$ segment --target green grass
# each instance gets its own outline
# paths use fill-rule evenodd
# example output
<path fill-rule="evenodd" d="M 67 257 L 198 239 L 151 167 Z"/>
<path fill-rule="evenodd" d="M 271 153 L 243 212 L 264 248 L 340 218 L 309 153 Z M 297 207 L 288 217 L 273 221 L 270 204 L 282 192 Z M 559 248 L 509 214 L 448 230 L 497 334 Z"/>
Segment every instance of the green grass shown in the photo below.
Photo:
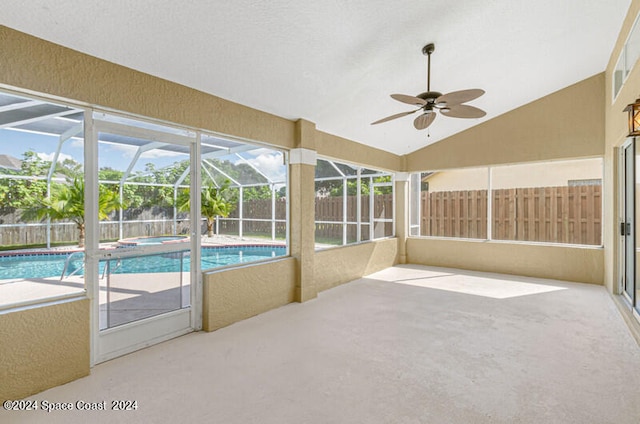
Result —
<path fill-rule="evenodd" d="M 342 239 L 331 238 L 327 237 L 317 237 L 316 235 L 315 239 L 315 243 L 320 244 L 335 245 L 337 246 L 342 245 Z"/>
<path fill-rule="evenodd" d="M 255 233 L 243 231 L 243 237 L 249 237 L 258 239 L 271 240 L 272 240 L 270 233 L 269 235 L 268 235 L 263 232 L 259 233 Z M 222 233 L 218 235 L 225 236 L 223 235 L 234 236 L 238 236 L 238 234 L 236 233 L 230 233 L 228 234 Z M 277 236 L 275 238 L 276 241 L 286 241 L 285 237 L 281 237 Z"/>
<path fill-rule="evenodd" d="M 0 246 L 0 251 L 15 250 L 33 249 L 40 248 L 47 248 L 46 243 L 39 243 L 37 244 L 33 244 L 23 245 L 25 244 L 17 245 L 6 245 Z M 51 243 L 51 247 L 60 247 L 77 245 L 77 242 L 58 242 L 54 243 Z"/>
<path fill-rule="evenodd" d="M 47 247 L 46 243 L 36 243 L 32 244 L 8 245 L 0 246 L 0 251 L 17 250 L 39 249 Z M 49 245 L 52 247 L 56 247 L 75 246 L 79 243 L 76 241 L 67 241 L 63 242 L 53 242 Z M 100 243 L 110 242 L 114 242 L 119 239 L 110 239 L 108 240 L 100 240 Z"/>

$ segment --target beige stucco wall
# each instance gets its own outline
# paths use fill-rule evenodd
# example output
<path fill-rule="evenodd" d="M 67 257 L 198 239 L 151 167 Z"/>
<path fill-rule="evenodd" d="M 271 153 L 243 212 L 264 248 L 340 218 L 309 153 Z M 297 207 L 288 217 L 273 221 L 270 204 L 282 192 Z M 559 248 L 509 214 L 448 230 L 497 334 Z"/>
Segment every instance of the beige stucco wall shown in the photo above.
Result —
<path fill-rule="evenodd" d="M 467 190 L 486 190 L 488 186 L 488 167 L 481 168 L 469 168 L 455 169 L 443 171 L 438 171 L 424 180 L 429 182 L 429 192 L 444 191 Z"/>
<path fill-rule="evenodd" d="M 580 248 L 561 246 L 522 244 L 518 243 L 420 238 L 409 238 L 407 241 L 408 263 L 445 267 L 537 277 L 596 284 L 602 284 L 604 277 L 603 248 Z"/>
<path fill-rule="evenodd" d="M 605 284 L 611 292 L 618 293 L 618 272 L 619 238 L 617 230 L 620 215 L 620 211 L 617 206 L 618 194 L 617 148 L 625 141 L 627 132 L 627 114 L 622 112 L 626 105 L 635 101 L 640 93 L 640 66 L 636 63 L 615 100 L 613 98 L 612 81 L 614 68 L 634 21 L 640 10 L 640 0 L 633 0 L 631 4 L 606 69 L 605 74 L 605 152 L 604 199 L 604 208 L 605 212 L 603 225 L 605 250 Z"/>
<path fill-rule="evenodd" d="M 204 273 L 203 280 L 203 330 L 208 331 L 213 331 L 239 321 L 293 302 L 295 298 L 295 270 L 296 260 L 292 258 L 284 258 L 265 263 L 252 264 L 238 268 L 226 269 Z"/>
<path fill-rule="evenodd" d="M 316 252 L 315 259 L 315 280 L 318 291 L 326 290 L 336 286 L 386 268 L 397 263 L 399 241 L 395 238 L 389 238 L 355 245 L 332 248 Z"/>
<path fill-rule="evenodd" d="M 28 308 L 14 312 L 0 313 L 0 400 L 20 399 L 51 387 L 66 383 L 89 374 L 90 362 L 90 354 L 89 299 L 79 299 L 53 305 Z"/>
<path fill-rule="evenodd" d="M 392 154 L 379 149 L 374 149 L 358 143 L 350 143 L 349 140 L 330 134 L 318 131 L 316 135 L 316 146 L 318 155 L 343 161 L 367 166 L 373 168 L 389 171 L 400 171 L 404 169 L 403 157 Z"/>
<path fill-rule="evenodd" d="M 466 130 L 415 152 L 407 156 L 407 171 L 440 170 L 463 167 L 518 163 L 523 162 L 601 156 L 604 152 L 604 124 L 603 120 L 605 96 L 604 85 L 605 75 L 601 73 Z"/>

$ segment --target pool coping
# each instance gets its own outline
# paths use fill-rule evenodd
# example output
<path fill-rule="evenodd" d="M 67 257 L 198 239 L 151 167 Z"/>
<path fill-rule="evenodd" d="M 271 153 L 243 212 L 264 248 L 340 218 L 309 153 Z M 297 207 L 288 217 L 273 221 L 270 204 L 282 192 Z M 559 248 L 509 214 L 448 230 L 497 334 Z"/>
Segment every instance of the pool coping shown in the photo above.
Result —
<path fill-rule="evenodd" d="M 84 252 L 84 249 L 52 249 L 50 250 L 28 250 L 24 251 L 20 250 L 9 250 L 0 252 L 0 257 L 11 256 L 17 257 L 26 256 L 53 255 L 62 255 L 80 252 Z M 208 243 L 201 245 L 201 248 L 218 248 L 222 249 L 229 248 L 238 248 L 242 247 L 249 248 L 270 248 L 268 247 L 277 248 L 287 248 L 286 244 L 261 244 L 257 243 L 245 244 L 212 244 Z M 117 249 L 117 246 L 110 246 L 100 250 L 110 250 Z M 136 247 L 134 246 L 126 246 L 129 247 Z"/>

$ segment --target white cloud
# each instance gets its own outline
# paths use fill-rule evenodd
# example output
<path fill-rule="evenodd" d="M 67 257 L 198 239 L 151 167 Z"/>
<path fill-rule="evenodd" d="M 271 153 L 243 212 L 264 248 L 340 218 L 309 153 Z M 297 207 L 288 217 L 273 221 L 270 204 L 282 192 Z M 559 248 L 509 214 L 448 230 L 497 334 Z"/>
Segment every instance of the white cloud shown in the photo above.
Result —
<path fill-rule="evenodd" d="M 70 146 L 70 147 L 77 148 L 84 148 L 84 139 L 80 138 L 73 138 L 68 142 Z"/>
<path fill-rule="evenodd" d="M 139 147 L 131 145 L 105 142 L 105 147 L 111 151 L 119 151 L 123 153 L 122 156 L 126 158 L 133 158 Z M 184 159 L 188 159 L 188 155 L 182 153 L 171 151 L 156 149 L 152 149 L 141 154 L 140 158 L 149 158 L 172 157 L 180 157 Z"/>
<path fill-rule="evenodd" d="M 47 161 L 52 161 L 54 157 L 55 153 L 54 152 L 50 153 L 46 153 L 40 152 L 36 155 L 41 159 Z M 62 162 L 67 159 L 75 160 L 74 159 L 71 155 L 69 155 L 64 153 L 60 153 L 58 157 L 58 162 Z"/>
<path fill-rule="evenodd" d="M 286 168 L 283 164 L 282 154 L 267 150 L 269 152 L 261 154 L 254 158 L 247 158 L 246 160 L 274 181 L 284 181 L 286 177 Z"/>
<path fill-rule="evenodd" d="M 122 157 L 131 158 L 134 156 L 136 151 L 138 147 L 124 144 L 119 144 L 104 142 L 104 152 L 118 152 L 122 153 Z"/>
<path fill-rule="evenodd" d="M 241 153 L 241 155 L 246 157 L 247 156 L 256 157 L 262 155 L 276 154 L 281 155 L 278 153 L 274 152 L 274 150 L 267 148 L 262 147 L 258 148 Z"/>
<path fill-rule="evenodd" d="M 155 149 L 143 153 L 140 157 L 143 158 L 149 158 L 172 157 L 181 157 L 181 159 L 187 159 L 190 157 L 186 154 L 177 152 L 162 150 Z"/>

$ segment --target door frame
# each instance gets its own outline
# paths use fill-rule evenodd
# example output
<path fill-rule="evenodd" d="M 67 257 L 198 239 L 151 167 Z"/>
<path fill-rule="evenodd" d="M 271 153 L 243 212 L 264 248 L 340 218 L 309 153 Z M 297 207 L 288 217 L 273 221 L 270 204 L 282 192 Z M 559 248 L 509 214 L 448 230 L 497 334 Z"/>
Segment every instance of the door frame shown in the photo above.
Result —
<path fill-rule="evenodd" d="M 636 151 L 635 138 L 630 137 L 620 146 L 619 161 L 619 200 L 618 204 L 619 212 L 619 218 L 616 230 L 620 241 L 619 246 L 619 292 L 634 311 L 637 304 L 636 294 L 636 244 L 636 201 L 635 196 L 636 166 Z M 634 189 L 628 192 L 628 184 L 631 180 Z M 632 287 L 630 296 L 628 289 L 630 283 Z M 627 159 L 631 155 L 631 162 Z M 629 249 L 633 252 L 630 256 Z"/>
<path fill-rule="evenodd" d="M 99 250 L 99 222 L 97 210 L 99 188 L 98 173 L 99 168 L 98 153 L 99 132 L 109 132 L 115 127 L 109 123 L 94 119 L 94 112 L 117 115 L 111 112 L 104 112 L 91 109 L 85 113 L 85 208 L 86 243 L 85 287 L 91 303 L 90 326 L 91 347 L 90 352 L 90 362 L 91 366 L 140 349 L 202 328 L 202 280 L 200 258 L 200 235 L 201 207 L 200 202 L 201 180 L 201 133 L 196 131 L 193 138 L 176 136 L 174 141 L 170 135 L 171 143 L 189 147 L 191 208 L 190 209 L 190 242 L 189 247 L 191 256 L 190 277 L 190 305 L 191 306 L 100 331 L 100 300 L 99 261 L 110 258 L 110 254 Z M 154 253 L 158 247 L 136 247 L 140 254 Z M 134 136 L 140 136 L 140 129 L 134 129 Z M 127 252 L 123 250 L 122 255 L 127 256 Z M 168 127 L 173 126 L 162 123 Z"/>

